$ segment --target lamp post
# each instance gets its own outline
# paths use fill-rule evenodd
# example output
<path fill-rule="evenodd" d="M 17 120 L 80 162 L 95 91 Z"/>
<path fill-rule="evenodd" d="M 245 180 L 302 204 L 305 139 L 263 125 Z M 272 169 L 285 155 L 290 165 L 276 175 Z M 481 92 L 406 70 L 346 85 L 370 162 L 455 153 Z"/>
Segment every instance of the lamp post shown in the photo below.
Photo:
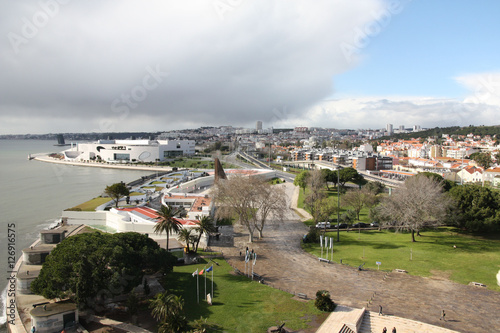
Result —
<path fill-rule="evenodd" d="M 338 165 L 337 168 L 337 176 L 338 180 L 337 185 L 337 197 L 338 201 L 337 217 L 337 242 L 341 241 L 340 240 L 339 237 L 340 219 L 340 184 L 340 175 L 339 177 L 340 169 L 340 165 Z"/>

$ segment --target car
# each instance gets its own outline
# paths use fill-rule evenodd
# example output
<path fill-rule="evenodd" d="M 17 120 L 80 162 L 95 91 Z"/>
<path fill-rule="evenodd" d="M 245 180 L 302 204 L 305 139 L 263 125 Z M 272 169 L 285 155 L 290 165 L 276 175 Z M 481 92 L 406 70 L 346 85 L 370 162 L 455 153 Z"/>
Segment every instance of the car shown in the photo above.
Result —
<path fill-rule="evenodd" d="M 379 227 L 379 223 L 374 221 L 375 222 L 370 223 L 370 226 L 373 227 Z"/>
<path fill-rule="evenodd" d="M 351 226 L 354 228 L 363 228 L 368 227 L 368 224 L 362 222 L 358 222 L 360 223 L 357 223 Z"/>
<path fill-rule="evenodd" d="M 330 222 L 319 222 L 316 224 L 316 228 L 330 228 Z"/>
<path fill-rule="evenodd" d="M 345 229 L 349 226 L 345 223 L 339 223 L 341 224 L 336 224 L 332 227 L 335 229 Z"/>

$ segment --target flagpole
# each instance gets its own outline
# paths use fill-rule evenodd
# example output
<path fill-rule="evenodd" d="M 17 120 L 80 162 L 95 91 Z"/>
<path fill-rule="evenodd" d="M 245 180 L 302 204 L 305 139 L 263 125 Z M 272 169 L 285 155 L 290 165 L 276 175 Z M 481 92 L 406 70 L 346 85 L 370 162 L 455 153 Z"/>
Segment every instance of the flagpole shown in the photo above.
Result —
<path fill-rule="evenodd" d="M 213 286 L 214 282 L 213 277 L 213 270 L 214 270 L 212 266 L 212 294 L 211 292 L 212 302 L 213 302 L 214 295 L 213 292 Z"/>
<path fill-rule="evenodd" d="M 199 276 L 198 272 L 196 273 L 197 277 L 197 303 L 199 303 Z"/>
<path fill-rule="evenodd" d="M 204 275 L 205 275 L 205 300 L 207 300 L 206 287 L 206 274 L 207 276 L 206 271 Z"/>

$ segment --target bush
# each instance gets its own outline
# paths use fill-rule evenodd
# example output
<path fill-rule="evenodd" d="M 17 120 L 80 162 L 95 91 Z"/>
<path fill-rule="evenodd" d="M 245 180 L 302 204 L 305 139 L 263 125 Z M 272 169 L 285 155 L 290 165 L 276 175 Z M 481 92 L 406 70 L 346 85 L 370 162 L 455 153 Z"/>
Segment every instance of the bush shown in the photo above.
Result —
<path fill-rule="evenodd" d="M 331 300 L 329 292 L 325 290 L 318 290 L 316 294 L 316 296 L 315 305 L 318 310 L 326 312 L 333 312 L 336 306 L 336 304 Z"/>
<path fill-rule="evenodd" d="M 311 226 L 304 241 L 304 242 L 315 243 L 319 242 L 320 230 L 321 229 L 314 227 L 316 226 Z"/>

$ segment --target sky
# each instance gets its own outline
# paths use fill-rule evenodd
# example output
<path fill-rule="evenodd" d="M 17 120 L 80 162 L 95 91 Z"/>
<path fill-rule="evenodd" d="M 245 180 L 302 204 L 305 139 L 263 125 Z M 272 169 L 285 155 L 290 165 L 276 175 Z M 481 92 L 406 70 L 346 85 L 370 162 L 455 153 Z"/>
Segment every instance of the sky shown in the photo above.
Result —
<path fill-rule="evenodd" d="M 500 11 L 500 2 L 492 0 L 467 1 L 463 0 L 314 0 L 205 0 L 97 1 L 47 0 L 19 2 L 0 0 L 0 134 L 91 132 L 155 131 L 226 125 L 254 127 L 257 120 L 263 121 L 263 128 L 305 126 L 332 128 L 384 128 L 390 122 L 394 127 L 419 125 L 424 128 L 440 126 L 499 125 L 500 96 L 499 40 L 494 33 L 500 30 L 500 21 L 495 17 Z"/>

